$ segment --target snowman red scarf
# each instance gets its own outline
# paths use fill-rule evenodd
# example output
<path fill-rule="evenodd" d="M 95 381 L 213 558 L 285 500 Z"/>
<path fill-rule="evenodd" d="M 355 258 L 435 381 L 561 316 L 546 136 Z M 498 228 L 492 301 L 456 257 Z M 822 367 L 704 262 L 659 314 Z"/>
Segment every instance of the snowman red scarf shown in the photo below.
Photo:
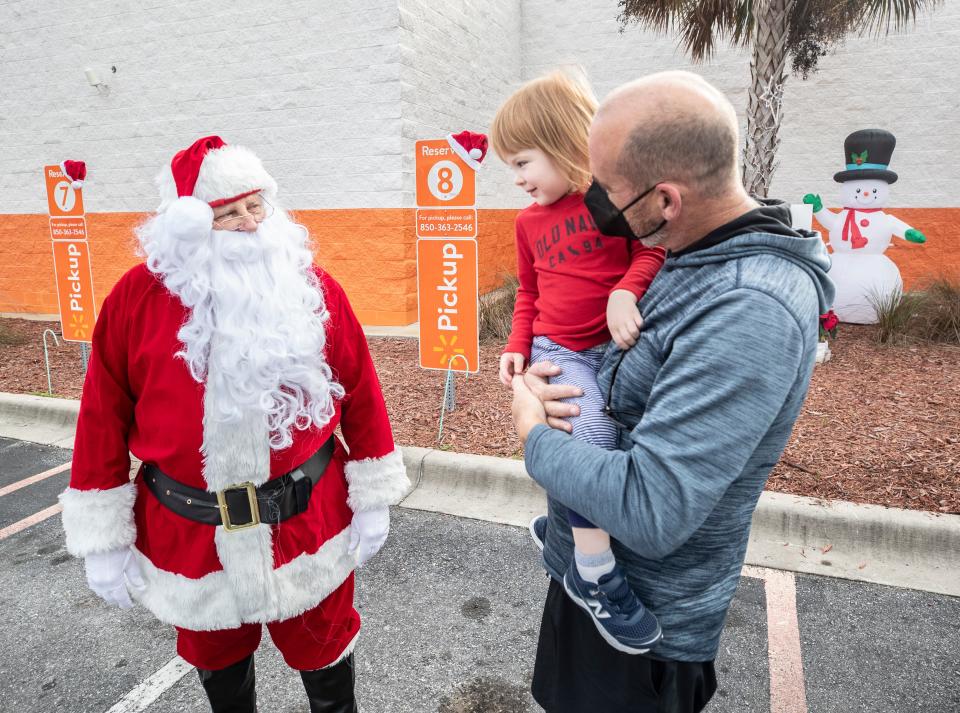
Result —
<path fill-rule="evenodd" d="M 858 212 L 868 213 L 881 212 L 880 208 L 869 209 L 859 208 L 847 208 L 847 214 L 842 231 L 842 240 L 847 241 L 848 239 L 852 241 L 852 249 L 858 249 L 867 245 L 868 241 L 862 234 L 857 223 L 856 214 Z"/>

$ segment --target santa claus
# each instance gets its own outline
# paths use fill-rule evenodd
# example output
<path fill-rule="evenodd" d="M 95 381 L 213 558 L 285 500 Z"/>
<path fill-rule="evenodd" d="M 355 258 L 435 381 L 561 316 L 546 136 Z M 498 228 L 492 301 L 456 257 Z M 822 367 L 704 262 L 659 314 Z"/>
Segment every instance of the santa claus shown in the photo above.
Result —
<path fill-rule="evenodd" d="M 355 712 L 353 655 L 361 621 L 353 605 L 354 569 L 378 551 L 389 533 L 389 510 L 410 488 L 401 455 L 394 443 L 380 387 L 362 330 L 339 283 L 313 264 L 306 231 L 276 205 L 277 184 L 252 152 L 211 136 L 178 153 L 158 178 L 162 201 L 159 211 L 136 231 L 146 261 L 125 274 L 106 298 L 93 337 L 93 349 L 81 402 L 69 488 L 60 496 L 68 551 L 85 559 L 88 586 L 107 602 L 129 608 L 134 599 L 177 630 L 177 652 L 196 668 L 214 711 L 255 711 L 253 654 L 260 641 L 263 623 L 289 666 L 300 671 L 313 712 Z M 144 463 L 131 483 L 128 451 Z M 346 446 L 333 432 L 339 424 Z"/>

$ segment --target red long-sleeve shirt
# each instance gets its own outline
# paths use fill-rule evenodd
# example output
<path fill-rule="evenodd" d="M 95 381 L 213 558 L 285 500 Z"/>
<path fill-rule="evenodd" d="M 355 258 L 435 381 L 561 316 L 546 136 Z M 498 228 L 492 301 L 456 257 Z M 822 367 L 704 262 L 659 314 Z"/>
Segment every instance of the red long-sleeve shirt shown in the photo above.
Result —
<path fill-rule="evenodd" d="M 569 349 L 579 352 L 612 339 L 606 324 L 606 308 L 609 294 L 616 289 L 627 289 L 641 299 L 665 260 L 662 248 L 647 248 L 636 242 L 600 233 L 583 201 L 583 194 L 573 192 L 548 206 L 532 205 L 520 212 L 516 220 L 516 236 L 519 284 L 513 318 L 512 329 L 505 351 L 522 353 L 528 362 L 533 336 L 544 336 Z"/>

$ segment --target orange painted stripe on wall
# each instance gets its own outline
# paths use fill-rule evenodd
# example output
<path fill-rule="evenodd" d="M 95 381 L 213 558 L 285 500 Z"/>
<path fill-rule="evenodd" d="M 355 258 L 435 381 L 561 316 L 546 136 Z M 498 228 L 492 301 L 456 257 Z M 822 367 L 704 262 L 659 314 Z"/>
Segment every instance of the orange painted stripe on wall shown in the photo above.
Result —
<path fill-rule="evenodd" d="M 414 209 L 294 210 L 294 217 L 308 227 L 313 238 L 319 263 L 343 284 L 362 323 L 369 325 L 405 325 L 417 320 L 416 283 L 416 242 Z M 31 314 L 56 314 L 57 308 L 50 237 L 46 214 L 0 214 L 0 312 Z M 960 208 L 934 209 L 896 209 L 896 215 L 927 234 L 928 242 L 920 247 L 897 240 L 887 254 L 899 265 L 907 290 L 941 274 L 960 280 Z M 149 215 L 145 213 L 91 213 L 87 217 L 94 276 L 94 291 L 99 304 L 122 274 L 137 262 L 134 228 Z M 514 222 L 516 209 L 483 209 L 478 211 L 479 228 L 478 235 L 481 294 L 501 285 L 505 275 L 515 274 Z"/>
<path fill-rule="evenodd" d="M 895 237 L 885 254 L 898 265 L 906 290 L 921 287 L 932 279 L 941 277 L 960 281 L 960 208 L 931 209 L 927 208 L 891 208 L 890 213 L 922 232 L 928 241 L 920 246 Z"/>

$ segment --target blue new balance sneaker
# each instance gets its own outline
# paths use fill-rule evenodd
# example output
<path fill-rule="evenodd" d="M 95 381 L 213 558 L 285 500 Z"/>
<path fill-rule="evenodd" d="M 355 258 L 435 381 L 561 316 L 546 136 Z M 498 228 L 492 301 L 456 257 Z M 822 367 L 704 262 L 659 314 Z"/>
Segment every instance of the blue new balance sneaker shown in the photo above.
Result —
<path fill-rule="evenodd" d="M 564 588 L 573 601 L 588 612 L 599 633 L 613 648 L 628 654 L 642 654 L 650 650 L 663 636 L 658 620 L 639 600 L 628 584 L 618 564 L 610 574 L 602 576 L 597 584 L 585 580 L 579 575 L 575 562 L 571 563 L 563 579 Z"/>
<path fill-rule="evenodd" d="M 528 527 L 528 528 L 535 543 L 538 548 L 543 551 L 548 518 L 547 515 L 539 515 L 532 519 Z"/>

